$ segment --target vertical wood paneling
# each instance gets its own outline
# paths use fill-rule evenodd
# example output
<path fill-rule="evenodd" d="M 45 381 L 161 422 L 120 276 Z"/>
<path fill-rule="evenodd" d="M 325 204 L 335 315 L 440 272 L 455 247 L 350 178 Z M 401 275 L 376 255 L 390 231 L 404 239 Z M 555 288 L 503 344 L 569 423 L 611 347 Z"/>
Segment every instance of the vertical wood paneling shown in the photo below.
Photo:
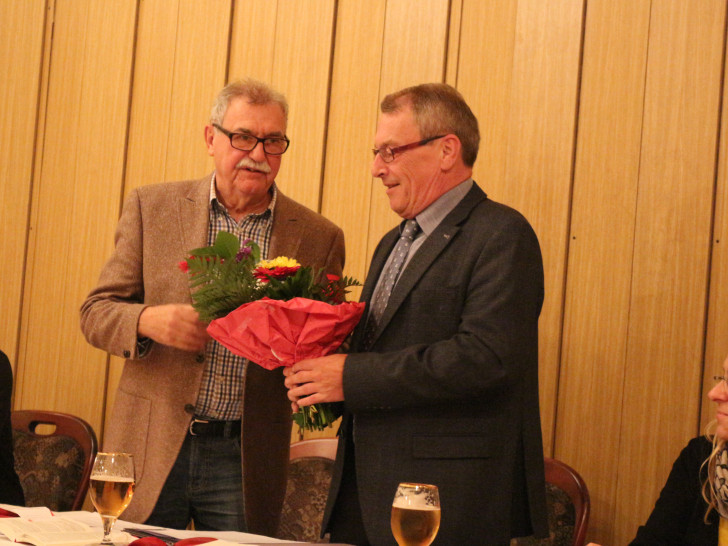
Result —
<path fill-rule="evenodd" d="M 336 39 L 333 65 L 322 204 L 322 213 L 344 229 L 346 244 L 346 274 L 364 281 L 369 262 L 367 225 L 370 212 L 369 204 L 372 192 L 378 189 L 370 173 L 371 151 L 378 113 L 379 91 L 377 84 L 380 78 L 384 26 L 385 0 L 379 0 L 363 3 L 356 0 L 341 0 L 338 5 Z M 372 21 L 365 26 L 361 21 Z"/>
<path fill-rule="evenodd" d="M 715 404 L 707 400 L 707 393 L 715 384 L 711 377 L 723 374 L 722 363 L 728 355 L 728 291 L 728 118 L 725 111 L 728 106 L 728 87 L 723 83 L 722 115 L 719 148 L 719 157 L 713 234 L 712 243 L 710 283 L 709 291 L 707 328 L 704 359 L 701 420 L 700 432 L 704 431 L 710 422 L 715 420 Z M 726 70 L 724 64 L 724 80 Z"/>
<path fill-rule="evenodd" d="M 461 33 L 463 9 L 463 0 L 451 0 L 449 14 L 448 37 L 445 82 L 454 87 L 457 87 L 457 79 L 459 63 L 458 61 L 461 48 Z"/>
<path fill-rule="evenodd" d="M 284 92 L 291 108 L 287 132 L 293 143 L 287 152 L 277 181 L 287 195 L 316 211 L 320 210 L 321 186 L 323 175 L 323 156 L 326 126 L 326 120 L 333 41 L 335 2 L 331 0 L 297 0 L 285 2 L 285 8 L 278 11 L 274 61 L 271 82 L 274 87 Z"/>
<path fill-rule="evenodd" d="M 320 209 L 324 146 L 333 42 L 335 1 L 298 0 L 280 3 L 265 1 L 236 6 L 234 17 L 230 70 L 231 79 L 248 76 L 270 83 L 274 88 L 286 95 L 289 105 L 288 135 L 292 143 L 284 158 L 277 182 L 284 193 L 314 210 Z"/>
<path fill-rule="evenodd" d="M 561 319 L 573 156 L 575 138 L 579 68 L 584 2 L 580 0 L 520 1 L 517 18 L 505 178 L 487 186 L 492 197 L 516 208 L 529 219 L 540 241 L 544 262 L 545 296 L 539 324 L 539 344 L 541 413 L 545 452 L 550 453 L 552 448 L 562 323 Z"/>
<path fill-rule="evenodd" d="M 630 514 L 614 523 L 615 542 L 623 543 L 634 531 L 634 522 L 645 520 L 677 453 L 698 430 L 699 391 L 702 369 L 708 265 L 719 98 L 722 63 L 725 4 L 721 1 L 690 3 L 674 0 L 652 4 L 642 145 L 635 233 L 634 263 L 627 348 L 623 410 L 625 417 L 620 436 L 616 513 Z M 634 490 L 653 494 L 649 501 Z M 644 461 L 650 461 L 650 471 L 645 472 Z M 650 416 L 638 420 L 631 416 Z"/>
<path fill-rule="evenodd" d="M 171 96 L 167 155 L 164 180 L 180 180 L 203 175 L 212 171 L 212 161 L 206 154 L 203 127 L 209 120 L 209 115 L 214 97 L 225 82 L 231 9 L 229 0 L 197 0 L 193 2 L 180 1 L 173 76 L 169 90 Z M 148 131 L 143 139 L 148 141 L 149 135 Z"/>
<path fill-rule="evenodd" d="M 469 100 L 480 122 L 482 139 L 481 154 L 474 175 L 493 199 L 509 204 L 524 214 L 532 224 L 540 240 L 544 259 L 546 295 L 540 322 L 540 377 L 541 407 L 545 449 L 548 454 L 551 450 L 558 372 L 564 268 L 576 114 L 583 3 L 579 0 L 565 0 L 557 2 L 480 3 L 467 1 L 463 8 L 461 44 L 469 44 L 459 52 L 458 86 Z M 489 26 L 485 32 L 479 25 L 487 21 Z"/>
<path fill-rule="evenodd" d="M 587 10 L 571 226 L 564 319 L 562 359 L 558 396 L 558 418 L 555 436 L 555 455 L 578 469 L 590 487 L 593 502 L 589 536 L 606 544 L 615 544 L 610 531 L 613 519 L 616 490 L 616 472 L 614 462 L 619 458 L 622 397 L 627 336 L 642 125 L 644 88 L 650 11 L 650 0 L 597 0 L 589 3 Z"/>
<path fill-rule="evenodd" d="M 448 26 L 448 0 L 389 0 L 386 5 L 384 34 L 382 48 L 381 74 L 379 83 L 380 99 L 390 93 L 409 86 L 427 82 L 443 82 L 445 75 L 445 56 Z M 367 256 L 371 256 L 382 235 L 402 220 L 391 210 L 388 199 L 379 180 L 375 179 L 371 198 L 367 250 Z M 374 130 L 370 136 L 373 142 Z"/>
<path fill-rule="evenodd" d="M 44 129 L 42 155 L 34 175 L 28 261 L 25 283 L 17 406 L 27 408 L 48 408 L 79 414 L 100 431 L 106 369 L 87 358 L 92 351 L 80 334 L 78 323 L 78 309 L 87 289 L 98 274 L 96 261 L 88 250 L 96 247 L 95 235 L 116 218 L 118 199 L 104 199 L 107 189 L 115 187 L 117 197 L 121 186 L 136 5 L 132 3 L 111 5 L 63 0 L 55 3 L 53 43 L 48 81 L 46 117 L 40 123 Z"/>
<path fill-rule="evenodd" d="M 463 94 L 479 121 L 481 143 L 474 174 L 475 180 L 480 181 L 486 192 L 490 192 L 492 184 L 502 184 L 505 176 L 511 101 L 518 2 L 481 2 L 477 0 L 463 0 L 457 74 L 457 87 Z M 451 59 L 455 52 L 450 52 Z"/>
<path fill-rule="evenodd" d="M 125 183 L 125 194 L 135 187 L 152 183 L 200 177 L 212 171 L 213 167 L 204 143 L 204 131 L 215 95 L 225 83 L 231 9 L 230 0 L 203 0 L 191 2 L 177 0 L 173 2 L 142 2 L 139 17 L 130 126 L 129 150 Z"/>
<path fill-rule="evenodd" d="M 137 26 L 136 48 L 134 58 L 134 81 L 131 104 L 124 190 L 125 195 L 135 187 L 165 180 L 167 151 L 170 145 L 170 117 L 172 113 L 171 90 L 174 74 L 179 11 L 175 3 L 142 1 L 140 5 Z M 194 134 L 186 136 L 189 141 L 194 141 Z M 154 77 L 145 76 L 154 73 Z M 110 248 L 104 256 L 108 256 Z"/>
<path fill-rule="evenodd" d="M 7 354 L 14 368 L 16 363 L 16 348 L 19 330 L 24 267 L 32 173 L 41 69 L 46 7 L 43 0 L 24 2 L 0 2 L 0 21 L 6 22 L 13 21 L 13 25 L 3 24 L 0 30 L 0 51 L 13 53 L 0 55 L 0 73 L 4 75 L 4 83 L 0 88 L 0 102 L 3 106 L 3 114 L 0 120 L 0 148 L 5 151 L 4 158 L 0 163 L 0 230 L 0 280 L 0 307 L 4 317 L 0 325 L 0 349 Z M 18 36 L 24 37 L 20 42 Z"/>
<path fill-rule="evenodd" d="M 233 20 L 231 31 L 231 45 L 229 59 L 228 81 L 249 77 L 266 82 L 272 82 L 275 53 L 277 13 L 280 8 L 278 0 L 247 0 L 243 2 L 234 2 Z"/>

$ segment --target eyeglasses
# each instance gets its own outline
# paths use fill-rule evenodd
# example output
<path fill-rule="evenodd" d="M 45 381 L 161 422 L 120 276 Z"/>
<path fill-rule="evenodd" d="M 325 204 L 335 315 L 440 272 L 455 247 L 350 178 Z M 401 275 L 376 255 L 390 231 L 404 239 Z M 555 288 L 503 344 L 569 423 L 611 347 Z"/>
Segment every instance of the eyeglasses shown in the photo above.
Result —
<path fill-rule="evenodd" d="M 724 382 L 723 383 L 724 388 L 728 388 L 728 377 L 722 376 L 713 376 L 713 379 L 716 383 L 716 387 L 720 382 Z"/>
<path fill-rule="evenodd" d="M 253 151 L 260 141 L 261 142 L 265 153 L 271 155 L 281 155 L 288 149 L 290 142 L 287 137 L 273 137 L 259 138 L 251 134 L 245 133 L 234 133 L 226 130 L 218 124 L 212 123 L 213 126 L 230 139 L 230 143 L 232 147 L 239 150 L 248 152 Z"/>
<path fill-rule="evenodd" d="M 395 154 L 419 147 L 437 139 L 442 138 L 447 135 L 440 135 L 431 137 L 415 142 L 392 148 L 391 147 L 377 148 L 373 148 L 372 151 L 375 158 L 378 154 L 385 163 L 391 163 L 395 158 Z"/>

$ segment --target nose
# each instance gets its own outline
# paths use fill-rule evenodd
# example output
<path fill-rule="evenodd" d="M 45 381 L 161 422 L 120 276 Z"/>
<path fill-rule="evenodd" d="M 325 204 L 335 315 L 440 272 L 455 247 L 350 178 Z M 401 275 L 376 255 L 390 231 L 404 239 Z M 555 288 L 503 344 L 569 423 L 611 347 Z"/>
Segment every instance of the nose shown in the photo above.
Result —
<path fill-rule="evenodd" d="M 256 161 L 261 162 L 267 162 L 267 158 L 262 141 L 258 141 L 253 149 L 248 152 L 249 156 Z"/>
<path fill-rule="evenodd" d="M 714 402 L 718 402 L 728 400 L 728 389 L 724 380 L 720 380 L 708 393 L 708 398 Z"/>
<path fill-rule="evenodd" d="M 371 173 L 373 177 L 378 178 L 382 178 L 386 171 L 387 165 L 381 158 L 378 152 L 374 157 L 371 168 Z"/>

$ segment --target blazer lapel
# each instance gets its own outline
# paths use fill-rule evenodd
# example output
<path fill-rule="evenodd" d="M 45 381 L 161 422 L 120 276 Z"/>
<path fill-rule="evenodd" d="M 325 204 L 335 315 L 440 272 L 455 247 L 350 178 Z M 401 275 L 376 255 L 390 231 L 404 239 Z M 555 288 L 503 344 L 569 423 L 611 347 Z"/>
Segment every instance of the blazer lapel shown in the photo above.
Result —
<path fill-rule="evenodd" d="M 454 239 L 462 224 L 468 217 L 475 206 L 486 198 L 486 194 L 475 184 L 468 193 L 428 237 L 412 257 L 400 277 L 391 294 L 377 330 L 373 339 L 373 343 L 378 338 L 409 294 L 443 251 Z M 390 250 L 382 254 L 376 275 L 371 287 L 372 292 L 377 279 L 396 239 L 398 232 L 395 228 L 392 243 L 386 247 Z M 371 299 L 371 292 L 366 296 Z M 371 279 L 367 278 L 367 284 Z"/>
<path fill-rule="evenodd" d="M 302 237 L 308 232 L 308 226 L 301 224 L 301 219 L 296 215 L 292 206 L 293 201 L 277 189 L 277 199 L 275 207 L 271 237 L 267 259 L 282 256 L 294 257 L 298 255 L 298 250 L 300 246 Z"/>
<path fill-rule="evenodd" d="M 178 214 L 180 242 L 185 252 L 208 245 L 209 213 L 209 191 L 211 179 L 212 174 L 196 183 L 187 194 L 178 196 Z"/>

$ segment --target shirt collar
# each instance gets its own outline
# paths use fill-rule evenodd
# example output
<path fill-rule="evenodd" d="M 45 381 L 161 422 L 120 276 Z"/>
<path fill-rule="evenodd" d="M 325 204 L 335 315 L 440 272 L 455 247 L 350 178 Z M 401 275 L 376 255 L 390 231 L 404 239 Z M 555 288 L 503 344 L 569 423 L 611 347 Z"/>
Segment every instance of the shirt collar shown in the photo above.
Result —
<path fill-rule="evenodd" d="M 424 210 L 415 217 L 421 230 L 425 235 L 429 236 L 445 218 L 457 205 L 471 189 L 474 183 L 473 178 L 468 178 L 441 196 Z"/>
<path fill-rule="evenodd" d="M 215 179 L 215 173 L 213 172 L 211 179 L 209 196 L 210 206 L 216 210 L 228 212 L 226 208 L 218 199 L 216 194 Z M 253 216 L 261 216 L 268 213 L 273 214 L 277 200 L 278 193 L 276 184 L 274 181 L 269 190 L 271 192 L 272 196 L 271 200 L 267 208 L 262 212 Z"/>

